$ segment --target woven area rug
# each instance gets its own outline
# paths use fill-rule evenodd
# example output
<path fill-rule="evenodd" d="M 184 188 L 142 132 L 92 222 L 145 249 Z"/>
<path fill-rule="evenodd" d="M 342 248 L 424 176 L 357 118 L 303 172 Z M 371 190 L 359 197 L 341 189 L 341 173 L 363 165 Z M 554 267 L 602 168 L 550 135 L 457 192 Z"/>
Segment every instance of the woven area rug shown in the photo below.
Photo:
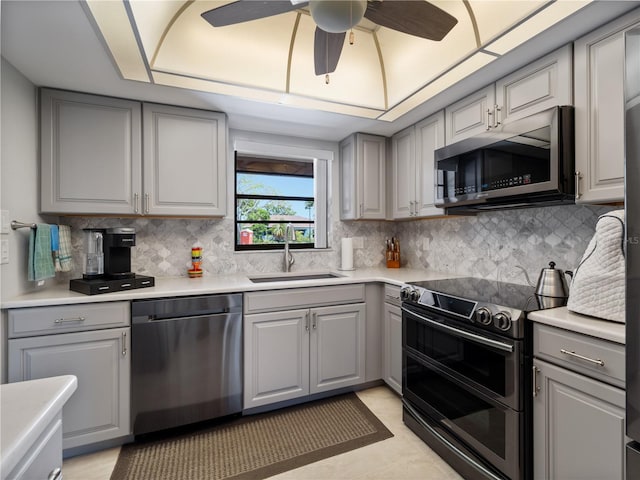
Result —
<path fill-rule="evenodd" d="M 239 418 L 204 430 L 198 430 L 159 440 L 135 443 L 123 446 L 110 480 L 144 480 L 169 479 L 192 480 L 237 479 L 261 479 L 394 436 L 354 394 L 352 393 L 267 413 Z"/>

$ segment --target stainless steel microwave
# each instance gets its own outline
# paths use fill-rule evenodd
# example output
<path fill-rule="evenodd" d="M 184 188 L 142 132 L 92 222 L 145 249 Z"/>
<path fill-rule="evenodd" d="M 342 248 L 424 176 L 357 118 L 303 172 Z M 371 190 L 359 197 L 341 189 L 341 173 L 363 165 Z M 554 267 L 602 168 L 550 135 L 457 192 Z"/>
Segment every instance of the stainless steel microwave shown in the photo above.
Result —
<path fill-rule="evenodd" d="M 502 125 L 498 131 L 489 131 L 485 134 L 468 138 L 435 151 L 436 206 L 447 208 L 448 213 L 460 213 L 511 208 L 575 203 L 574 110 L 572 106 L 560 106 Z"/>

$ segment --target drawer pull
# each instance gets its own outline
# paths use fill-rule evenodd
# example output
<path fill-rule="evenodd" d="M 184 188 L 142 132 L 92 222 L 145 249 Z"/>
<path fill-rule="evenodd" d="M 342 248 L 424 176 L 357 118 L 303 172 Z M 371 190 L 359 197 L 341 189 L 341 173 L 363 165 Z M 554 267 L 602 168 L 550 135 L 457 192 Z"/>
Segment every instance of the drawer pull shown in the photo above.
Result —
<path fill-rule="evenodd" d="M 122 332 L 122 356 L 125 357 L 127 353 L 127 345 L 126 332 Z"/>
<path fill-rule="evenodd" d="M 50 472 L 47 478 L 47 480 L 60 480 L 63 478 L 62 475 L 62 471 L 60 467 L 56 467 L 53 471 Z"/>
<path fill-rule="evenodd" d="M 573 351 L 569 351 L 565 349 L 560 349 L 560 352 L 563 354 L 575 357 L 598 365 L 604 368 L 605 362 L 599 359 L 594 359 L 578 354 Z"/>
<path fill-rule="evenodd" d="M 69 319 L 62 318 L 56 319 L 55 318 L 54 323 L 59 324 L 73 322 L 82 322 L 86 320 L 86 318 L 84 317 L 76 317 L 74 318 L 67 318 Z"/>

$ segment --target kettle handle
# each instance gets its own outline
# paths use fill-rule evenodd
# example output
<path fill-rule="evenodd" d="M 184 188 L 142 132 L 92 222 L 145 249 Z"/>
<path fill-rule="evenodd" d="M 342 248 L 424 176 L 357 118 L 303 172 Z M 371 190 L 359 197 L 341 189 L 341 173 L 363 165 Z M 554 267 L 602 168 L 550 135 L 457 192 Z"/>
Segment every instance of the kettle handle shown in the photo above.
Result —
<path fill-rule="evenodd" d="M 570 279 L 573 279 L 573 275 L 574 275 L 573 271 L 565 271 L 564 274 L 566 275 L 570 275 L 568 276 L 572 278 Z"/>

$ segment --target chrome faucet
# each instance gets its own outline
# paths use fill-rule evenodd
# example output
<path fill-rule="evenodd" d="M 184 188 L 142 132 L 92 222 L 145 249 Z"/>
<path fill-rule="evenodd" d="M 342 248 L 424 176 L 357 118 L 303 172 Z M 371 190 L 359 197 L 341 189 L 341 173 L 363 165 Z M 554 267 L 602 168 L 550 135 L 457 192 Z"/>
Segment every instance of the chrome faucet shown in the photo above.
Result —
<path fill-rule="evenodd" d="M 289 250 L 289 241 L 295 241 L 295 231 L 292 224 L 288 223 L 285 228 L 284 237 L 285 237 L 284 254 L 284 261 L 283 263 L 285 272 L 289 272 L 292 265 L 296 262 Z"/>

